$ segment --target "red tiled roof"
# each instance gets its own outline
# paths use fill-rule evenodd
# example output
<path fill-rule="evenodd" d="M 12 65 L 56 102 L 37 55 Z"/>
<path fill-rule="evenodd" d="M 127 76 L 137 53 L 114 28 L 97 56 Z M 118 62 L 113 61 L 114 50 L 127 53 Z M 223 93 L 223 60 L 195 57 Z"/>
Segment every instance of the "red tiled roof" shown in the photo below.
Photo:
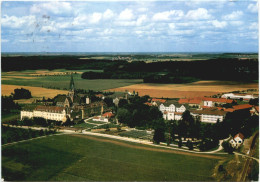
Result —
<path fill-rule="evenodd" d="M 143 103 L 149 106 L 153 106 L 151 103 L 147 102 L 145 103 Z"/>
<path fill-rule="evenodd" d="M 200 98 L 183 98 L 179 99 L 178 103 L 179 101 L 179 104 L 201 104 L 199 103 L 203 100 Z"/>
<path fill-rule="evenodd" d="M 223 116 L 226 115 L 227 112 L 225 111 L 221 111 L 216 109 L 214 110 L 210 109 L 207 109 L 203 110 L 195 110 L 190 112 L 196 114 L 211 115 L 219 115 Z"/>
<path fill-rule="evenodd" d="M 99 97 L 103 97 L 105 95 L 101 94 L 97 94 L 94 96 Z"/>
<path fill-rule="evenodd" d="M 110 118 L 114 116 L 114 114 L 110 112 L 107 112 L 102 115 L 104 117 Z"/>
<path fill-rule="evenodd" d="M 252 105 L 248 104 L 243 104 L 241 105 L 237 105 L 233 106 L 233 109 L 236 110 L 247 109 L 252 108 Z"/>
<path fill-rule="evenodd" d="M 163 99 L 152 98 L 152 102 L 154 102 L 158 101 L 162 103 L 165 103 L 166 101 L 167 100 Z"/>
<path fill-rule="evenodd" d="M 44 106 L 40 105 L 36 107 L 35 110 L 39 111 L 52 112 L 56 113 L 57 112 L 62 112 L 65 108 L 66 107 L 51 106 Z"/>
<path fill-rule="evenodd" d="M 184 113 L 182 112 L 174 112 L 175 115 L 182 115 Z"/>
<path fill-rule="evenodd" d="M 235 135 L 234 138 L 241 137 L 239 138 L 244 139 L 244 135 L 241 133 L 239 133 Z"/>
<path fill-rule="evenodd" d="M 231 103 L 234 101 L 230 99 L 220 98 L 215 98 L 205 97 L 201 99 L 204 101 L 210 101 L 214 102 L 227 103 Z"/>
<path fill-rule="evenodd" d="M 235 110 L 232 108 L 227 108 L 225 109 L 224 110 L 224 111 L 229 112 L 233 112 Z"/>

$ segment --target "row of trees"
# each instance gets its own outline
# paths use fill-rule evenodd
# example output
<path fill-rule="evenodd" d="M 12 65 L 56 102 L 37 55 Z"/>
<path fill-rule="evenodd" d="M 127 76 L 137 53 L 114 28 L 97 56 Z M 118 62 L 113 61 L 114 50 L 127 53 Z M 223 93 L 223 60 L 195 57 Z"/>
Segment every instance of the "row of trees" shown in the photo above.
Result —
<path fill-rule="evenodd" d="M 55 134 L 57 132 L 54 130 L 36 130 L 28 129 L 18 128 L 14 128 L 2 125 L 1 128 L 1 134 L 2 144 L 10 143 L 19 141 L 24 140 L 25 140 L 37 137 L 51 134 Z"/>
<path fill-rule="evenodd" d="M 74 124 L 69 118 L 65 121 L 67 122 L 62 123 L 62 121 L 58 121 L 46 119 L 39 117 L 36 117 L 32 118 L 25 118 L 22 120 L 13 120 L 9 122 L 9 124 L 17 126 L 36 126 L 47 127 L 62 126 L 70 126 Z"/>

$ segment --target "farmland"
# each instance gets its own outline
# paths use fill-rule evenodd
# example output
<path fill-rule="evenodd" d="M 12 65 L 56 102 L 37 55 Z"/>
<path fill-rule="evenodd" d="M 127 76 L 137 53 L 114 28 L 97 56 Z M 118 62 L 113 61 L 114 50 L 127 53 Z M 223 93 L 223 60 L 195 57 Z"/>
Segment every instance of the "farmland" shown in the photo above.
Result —
<path fill-rule="evenodd" d="M 56 89 L 67 90 L 69 86 L 70 76 L 71 72 L 75 73 L 75 71 L 59 69 L 58 70 L 48 71 L 49 70 L 21 71 L 6 72 L 2 73 L 2 84 L 7 85 L 18 85 L 27 86 L 40 87 Z M 76 89 L 102 90 L 114 88 L 121 87 L 134 84 L 142 83 L 142 79 L 107 79 L 91 80 L 81 79 L 81 73 L 87 70 L 76 70 L 77 74 L 73 75 L 75 83 Z M 101 71 L 100 69 L 95 71 Z"/>
<path fill-rule="evenodd" d="M 81 78 L 80 74 L 88 70 L 77 70 L 73 77 L 74 77 L 75 85 L 77 89 L 104 90 L 115 91 L 119 91 L 124 92 L 125 90 L 134 91 L 132 90 L 138 91 L 141 96 L 145 95 L 149 95 L 153 97 L 175 98 L 188 97 L 207 96 L 214 95 L 219 93 L 228 92 L 239 90 L 256 89 L 258 88 L 258 83 L 248 83 L 229 81 L 200 81 L 191 83 L 183 84 L 151 84 L 145 83 L 140 79 L 96 79 L 90 80 Z M 76 71 L 61 69 L 57 69 L 52 71 L 44 70 L 34 70 L 18 71 L 6 72 L 2 73 L 2 94 L 7 95 L 11 93 L 16 88 L 21 86 L 32 91 L 32 95 L 35 97 L 53 97 L 59 93 L 62 94 L 66 93 L 69 86 L 70 77 L 69 73 Z M 43 88 L 50 88 L 54 90 L 48 90 Z M 103 70 L 94 70 L 100 72 Z M 25 86 L 31 86 L 29 87 L 24 87 Z"/>
<path fill-rule="evenodd" d="M 123 181 L 176 181 L 180 180 L 189 181 L 211 181 L 215 179 L 210 176 L 212 176 L 214 166 L 218 163 L 218 159 L 199 157 L 190 156 L 186 153 L 179 154 L 172 151 L 153 148 L 125 142 L 119 142 L 111 140 L 107 141 L 101 138 L 91 137 L 80 135 L 60 135 L 43 138 L 10 146 L 6 146 L 2 148 L 2 164 L 3 170 L 2 174 L 5 180 L 44 181 L 86 181 L 90 180 L 101 181 L 109 180 L 116 181 L 116 180 Z"/>
<path fill-rule="evenodd" d="M 27 89 L 31 91 L 33 97 L 36 98 L 41 98 L 43 97 L 48 98 L 52 98 L 56 96 L 58 94 L 67 94 L 67 91 L 62 90 L 50 89 L 43 88 L 39 87 L 23 86 L 17 85 L 2 85 L 2 91 L 1 89 L 2 95 L 10 95 L 13 91 L 14 93 L 14 89 L 23 87 L 21 88 Z M 33 101 L 33 99 L 28 99 L 31 101 Z"/>
<path fill-rule="evenodd" d="M 250 89 L 258 89 L 258 83 L 243 83 L 231 81 L 199 81 L 197 82 L 185 84 L 150 84 L 146 83 L 127 86 L 118 88 L 110 89 L 110 91 L 118 91 L 118 92 L 127 90 L 132 91 L 134 90 L 138 92 L 141 96 L 145 95 L 149 95 L 152 97 L 176 98 L 189 97 L 196 97 L 209 96 L 225 92 L 228 92 L 240 90 L 240 91 Z"/>

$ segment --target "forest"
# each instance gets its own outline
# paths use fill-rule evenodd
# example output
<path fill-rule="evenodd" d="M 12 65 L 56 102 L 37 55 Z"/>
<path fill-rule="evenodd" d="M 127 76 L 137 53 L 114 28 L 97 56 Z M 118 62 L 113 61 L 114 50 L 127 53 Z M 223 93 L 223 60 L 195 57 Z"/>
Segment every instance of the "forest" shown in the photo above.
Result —
<path fill-rule="evenodd" d="M 103 70 L 103 72 L 96 73 L 94 72 L 84 72 L 81 77 L 84 79 L 142 79 L 147 83 L 186 83 L 198 80 L 221 80 L 240 81 L 251 82 L 258 81 L 258 59 L 243 59 L 243 60 L 236 58 L 217 58 L 205 60 L 187 61 L 154 61 L 152 62 L 136 61 L 131 62 L 120 60 L 115 61 L 107 59 L 80 59 L 80 56 L 18 56 L 16 57 L 2 57 L 2 71 L 17 71 L 26 70 L 47 69 L 51 70 L 56 69 L 68 69 L 73 70 L 92 69 Z"/>

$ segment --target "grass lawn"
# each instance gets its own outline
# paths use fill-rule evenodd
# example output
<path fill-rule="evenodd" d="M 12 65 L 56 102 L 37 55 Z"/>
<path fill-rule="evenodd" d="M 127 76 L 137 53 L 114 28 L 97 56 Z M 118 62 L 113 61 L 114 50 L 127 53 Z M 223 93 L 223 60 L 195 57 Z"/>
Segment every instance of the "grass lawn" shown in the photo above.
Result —
<path fill-rule="evenodd" d="M 5 122 L 17 119 L 20 119 L 20 113 L 19 112 L 17 113 L 12 113 L 6 114 L 2 114 L 1 118 L 2 122 Z"/>
<path fill-rule="evenodd" d="M 144 137 L 148 135 L 146 131 L 132 130 L 130 131 L 121 132 L 119 135 L 122 136 L 134 138 L 140 138 Z"/>
<path fill-rule="evenodd" d="M 141 148 L 134 148 L 141 145 L 128 143 L 131 147 L 89 138 L 85 138 L 77 136 L 65 135 L 59 136 L 52 136 L 9 146 L 2 147 L 2 176 L 5 180 L 44 181 L 88 181 L 88 180 L 103 181 L 107 180 L 114 181 L 176 181 L 180 180 L 187 181 L 211 181 L 215 179 L 211 177 L 215 165 L 219 160 L 164 152 L 145 150 Z M 146 146 L 148 148 L 154 148 Z"/>
<path fill-rule="evenodd" d="M 76 128 L 82 128 L 87 129 L 92 128 L 96 126 L 97 126 L 97 125 L 86 123 L 80 123 L 82 124 L 77 124 L 73 126 Z"/>

